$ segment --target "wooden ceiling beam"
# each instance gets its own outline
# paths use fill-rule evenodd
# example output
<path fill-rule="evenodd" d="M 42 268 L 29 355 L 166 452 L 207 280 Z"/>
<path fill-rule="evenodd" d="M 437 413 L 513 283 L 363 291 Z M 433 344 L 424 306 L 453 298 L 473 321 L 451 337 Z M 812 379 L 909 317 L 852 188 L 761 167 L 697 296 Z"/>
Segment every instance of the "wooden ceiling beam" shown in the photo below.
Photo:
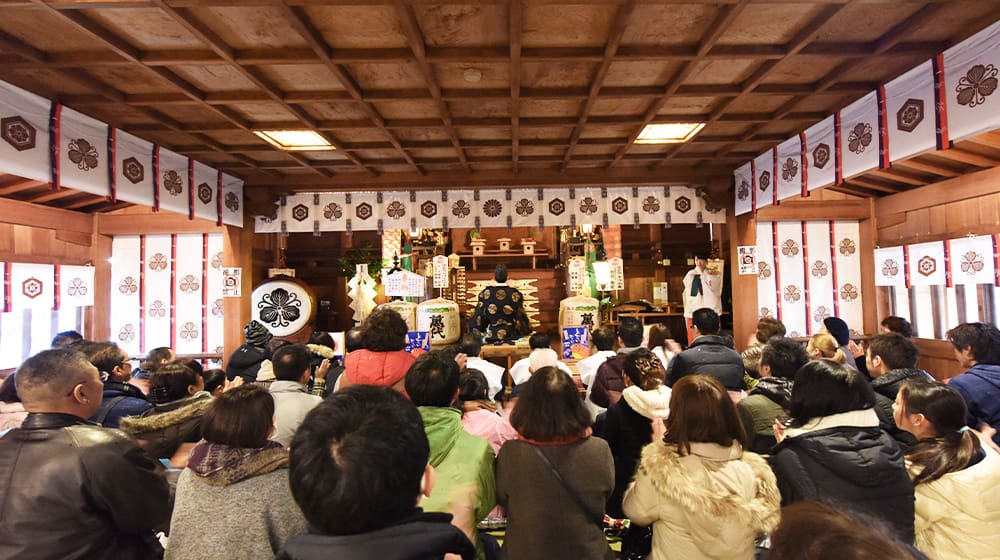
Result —
<path fill-rule="evenodd" d="M 971 152 L 958 148 L 953 148 L 948 150 L 936 152 L 935 155 L 940 157 L 983 168 L 988 168 L 1000 166 L 1000 160 Z"/>
<path fill-rule="evenodd" d="M 602 60 L 591 81 L 588 93 L 580 112 L 577 122 L 570 135 L 569 145 L 564 154 L 560 170 L 565 171 L 572 156 L 573 151 L 578 141 L 592 109 L 597 100 L 597 96 L 603 85 L 604 80 L 618 50 L 632 14 L 635 8 L 635 1 L 628 0 L 618 8 L 605 45 Z"/>
<path fill-rule="evenodd" d="M 385 120 L 372 104 L 364 100 L 361 88 L 347 70 L 345 66 L 332 61 L 331 57 L 333 49 L 329 46 L 301 8 L 290 6 L 284 2 L 276 6 L 281 12 L 284 18 L 298 34 L 306 41 L 318 60 L 331 71 L 344 88 L 359 105 L 374 125 L 384 134 L 419 175 L 424 173 L 402 146 L 396 134 L 387 128 Z"/>
<path fill-rule="evenodd" d="M 964 173 L 958 170 L 926 162 L 919 159 L 920 155 L 915 157 L 901 161 L 896 161 L 892 163 L 893 167 L 903 167 L 947 178 L 951 178 L 959 176 Z"/>
<path fill-rule="evenodd" d="M 49 183 L 40 181 L 26 179 L 24 180 L 0 187 L 0 196 L 6 196 L 49 185 Z"/>
<path fill-rule="evenodd" d="M 874 181 L 863 175 L 849 179 L 843 182 L 849 186 L 854 185 L 859 186 L 870 190 L 885 193 L 896 193 L 907 189 L 905 187 L 889 185 L 881 182 Z"/>
<path fill-rule="evenodd" d="M 460 161 L 467 170 L 471 172 L 468 162 L 457 133 L 453 125 L 451 112 L 442 97 L 441 89 L 434 74 L 434 71 L 426 57 L 426 42 L 412 8 L 401 0 L 397 0 L 395 4 L 396 11 L 399 17 L 410 48 L 413 53 L 426 85 L 435 103 L 445 131 L 451 141 Z"/>
<path fill-rule="evenodd" d="M 608 170 L 618 163 L 632 145 L 643 129 L 655 119 L 659 111 L 670 97 L 675 93 L 694 70 L 701 58 L 713 48 L 718 40 L 735 20 L 748 4 L 749 0 L 742 0 L 733 4 L 728 4 L 721 7 L 709 27 L 709 31 L 703 35 L 695 58 L 686 62 L 675 72 L 659 97 L 651 102 L 646 110 L 641 123 L 630 137 L 629 142 L 616 152 L 614 160 L 608 165 Z M 688 119 L 681 122 L 690 122 Z"/>
<path fill-rule="evenodd" d="M 67 198 L 81 193 L 72 189 L 63 188 L 57 191 L 50 191 L 44 194 L 27 198 L 26 201 L 37 204 L 42 204 Z"/>
<path fill-rule="evenodd" d="M 511 157 L 512 169 L 515 174 L 519 172 L 520 140 L 520 118 L 521 104 L 520 100 L 522 92 L 521 81 L 521 75 L 522 69 L 521 65 L 523 26 L 523 6 L 521 0 L 512 0 L 508 9 L 508 26 L 510 69 L 511 125 Z"/>
<path fill-rule="evenodd" d="M 876 177 L 881 177 L 894 182 L 901 183 L 912 186 L 923 186 L 931 182 L 916 174 L 900 169 L 890 168 L 888 169 L 873 169 L 866 173 L 866 175 Z"/>

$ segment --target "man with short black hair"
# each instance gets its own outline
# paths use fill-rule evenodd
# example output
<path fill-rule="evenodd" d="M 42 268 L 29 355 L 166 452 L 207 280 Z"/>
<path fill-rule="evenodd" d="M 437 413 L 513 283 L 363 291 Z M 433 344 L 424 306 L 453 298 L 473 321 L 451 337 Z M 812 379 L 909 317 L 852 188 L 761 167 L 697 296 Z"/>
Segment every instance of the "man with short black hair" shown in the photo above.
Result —
<path fill-rule="evenodd" d="M 274 414 L 275 432 L 271 439 L 289 447 L 294 434 L 309 412 L 322 401 L 322 397 L 310 394 L 307 386 L 311 373 L 311 354 L 307 347 L 301 344 L 290 344 L 277 349 L 272 356 L 273 369 L 275 380 L 269 385 L 269 391 L 275 402 L 275 410 Z M 315 374 L 317 380 L 325 379 L 330 367 L 330 359 L 324 359 L 317 368 Z"/>
<path fill-rule="evenodd" d="M 1000 332 L 995 325 L 980 322 L 961 324 L 947 332 L 947 338 L 953 345 L 956 358 L 961 366 L 967 370 L 963 373 L 950 379 L 948 383 L 962 395 L 968 407 L 967 425 L 977 429 L 984 423 L 998 430 L 991 439 L 1000 446 Z"/>
<path fill-rule="evenodd" d="M 488 441 L 465 432 L 461 420 L 462 412 L 452 406 L 459 394 L 460 371 L 456 361 L 434 350 L 417 358 L 405 376 L 405 390 L 418 409 L 430 444 L 430 464 L 438 474 L 437 490 L 422 503 L 426 510 L 450 513 L 453 517 L 452 523 L 464 532 L 476 546 L 479 558 L 483 557 L 483 548 L 477 535 L 477 523 L 484 518 L 496 504 L 494 462 L 493 450 Z"/>
<path fill-rule="evenodd" d="M 476 333 L 465 333 L 460 339 L 457 347 L 458 353 L 465 355 L 465 368 L 477 369 L 483 373 L 487 380 L 489 387 L 489 398 L 496 399 L 502 397 L 504 388 L 503 379 L 506 368 L 482 358 L 482 340 Z"/>
<path fill-rule="evenodd" d="M 716 377 L 730 393 L 741 393 L 744 388 L 744 377 L 745 369 L 741 356 L 727 344 L 724 338 L 719 336 L 720 324 L 720 317 L 712 308 L 702 308 L 695 311 L 692 316 L 692 327 L 695 337 L 690 346 L 674 358 L 668 367 L 667 384 L 671 386 L 684 375 L 699 374 Z"/>
<path fill-rule="evenodd" d="M 592 383 L 597 370 L 607 359 L 615 355 L 614 346 L 616 335 L 612 327 L 603 325 L 591 331 L 591 341 L 594 347 L 591 351 L 591 355 L 578 361 L 576 365 L 582 383 L 589 388 Z"/>
<path fill-rule="evenodd" d="M 496 266 L 494 277 L 497 283 L 482 290 L 478 296 L 478 303 L 469 322 L 470 330 L 485 335 L 486 344 L 513 344 L 516 339 L 530 332 L 529 320 L 524 310 L 524 297 L 515 287 L 507 285 L 508 275 L 507 268 L 503 263 Z"/>
<path fill-rule="evenodd" d="M 604 410 L 619 400 L 625 385 L 622 375 L 622 367 L 625 355 L 641 347 L 644 331 L 642 323 L 637 319 L 630 317 L 626 317 L 621 319 L 618 331 L 619 348 L 616 354 L 599 366 L 595 375 L 590 393 L 590 402 Z"/>
<path fill-rule="evenodd" d="M 410 401 L 392 388 L 358 385 L 336 392 L 310 412 L 294 438 L 290 456 L 289 480 L 293 496 L 309 523 L 311 533 L 291 538 L 275 558 L 279 560 L 307 560 L 333 558 L 366 558 L 384 560 L 440 559 L 446 554 L 459 554 L 465 560 L 475 558 L 475 550 L 468 538 L 451 524 L 449 514 L 425 513 L 418 507 L 422 497 L 430 496 L 435 486 L 435 473 L 429 462 L 429 444 L 418 412 Z"/>
<path fill-rule="evenodd" d="M 876 336 L 869 340 L 865 358 L 867 370 L 872 379 L 871 385 L 875 392 L 876 405 L 875 410 L 879 418 L 880 427 L 895 439 L 904 453 L 917 439 L 910 433 L 901 429 L 896 425 L 893 414 L 893 403 L 901 386 L 909 379 L 933 380 L 930 374 L 916 366 L 920 351 L 910 339 L 897 333 L 884 333 Z"/>
<path fill-rule="evenodd" d="M 912 325 L 907 319 L 897 316 L 888 316 L 881 321 L 882 332 L 894 332 L 900 334 L 905 337 L 911 338 L 913 334 Z"/>
<path fill-rule="evenodd" d="M 760 379 L 748 396 L 737 403 L 737 408 L 748 436 L 747 450 L 760 454 L 769 454 L 776 441 L 774 434 L 774 420 L 787 418 L 790 401 L 793 378 L 798 369 L 808 362 L 809 358 L 803 345 L 788 338 L 780 337 L 772 337 L 762 348 L 759 366 Z"/>
<path fill-rule="evenodd" d="M 147 456 L 125 433 L 96 426 L 85 421 L 100 407 L 104 388 L 96 368 L 78 351 L 63 348 L 44 351 L 26 360 L 16 371 L 16 390 L 29 414 L 20 428 L 9 431 L 0 440 L 0 554 L 6 560 L 79 558 L 96 559 L 152 559 L 163 555 L 154 533 L 169 521 L 169 490 L 162 466 Z"/>
<path fill-rule="evenodd" d="M 51 348 L 59 348 L 71 345 L 75 342 L 83 340 L 82 334 L 74 330 L 70 330 L 57 333 L 51 343 Z"/>

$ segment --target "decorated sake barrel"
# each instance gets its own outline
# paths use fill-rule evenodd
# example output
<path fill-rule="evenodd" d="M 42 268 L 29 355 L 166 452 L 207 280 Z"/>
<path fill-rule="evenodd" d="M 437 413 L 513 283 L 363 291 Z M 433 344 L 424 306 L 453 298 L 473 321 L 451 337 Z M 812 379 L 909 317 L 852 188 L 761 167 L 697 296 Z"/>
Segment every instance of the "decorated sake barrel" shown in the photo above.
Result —
<path fill-rule="evenodd" d="M 417 307 L 417 330 L 429 332 L 432 345 L 450 344 L 456 342 L 461 337 L 460 326 L 459 306 L 453 301 L 442 298 L 435 298 L 421 303 Z"/>
<path fill-rule="evenodd" d="M 560 328 L 584 326 L 594 329 L 600 326 L 600 310 L 598 300 L 588 296 L 578 295 L 563 299 L 560 303 Z"/>
<path fill-rule="evenodd" d="M 315 298 L 310 288 L 299 280 L 289 277 L 277 276 L 263 282 L 252 291 L 251 298 L 252 317 L 267 327 L 273 336 L 280 338 L 293 337 L 311 324 L 316 312 Z"/>
<path fill-rule="evenodd" d="M 401 300 L 395 300 L 380 305 L 378 309 L 390 309 L 395 311 L 400 314 L 405 321 L 409 331 L 421 330 L 416 328 L 417 324 L 416 317 L 417 304 Z"/>

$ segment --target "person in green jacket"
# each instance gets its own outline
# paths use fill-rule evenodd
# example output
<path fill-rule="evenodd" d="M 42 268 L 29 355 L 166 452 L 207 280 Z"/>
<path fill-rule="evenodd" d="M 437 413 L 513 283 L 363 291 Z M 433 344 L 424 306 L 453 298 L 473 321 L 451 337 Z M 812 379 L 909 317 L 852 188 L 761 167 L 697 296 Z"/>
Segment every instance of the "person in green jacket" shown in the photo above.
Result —
<path fill-rule="evenodd" d="M 478 538 L 476 526 L 493 508 L 496 502 L 495 489 L 494 454 L 487 440 L 464 432 L 460 411 L 450 406 L 458 398 L 460 371 L 456 362 L 436 350 L 418 357 L 405 376 L 405 388 L 413 403 L 417 406 L 425 426 L 425 431 L 430 444 L 430 462 L 436 473 L 434 492 L 420 504 L 425 511 L 447 512 L 453 515 L 452 524 L 462 530 L 477 547 L 477 558 L 484 558 L 483 540 Z"/>

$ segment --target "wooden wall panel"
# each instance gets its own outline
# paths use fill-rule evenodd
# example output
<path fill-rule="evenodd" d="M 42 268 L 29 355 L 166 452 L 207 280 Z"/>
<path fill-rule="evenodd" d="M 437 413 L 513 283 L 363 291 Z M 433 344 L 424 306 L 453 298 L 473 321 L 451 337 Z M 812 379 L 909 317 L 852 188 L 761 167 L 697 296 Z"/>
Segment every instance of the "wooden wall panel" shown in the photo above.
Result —
<path fill-rule="evenodd" d="M 963 372 L 955 357 L 953 347 L 948 341 L 926 339 L 913 339 L 920 352 L 920 358 L 917 366 L 932 374 L 938 380 L 945 381 Z"/>

